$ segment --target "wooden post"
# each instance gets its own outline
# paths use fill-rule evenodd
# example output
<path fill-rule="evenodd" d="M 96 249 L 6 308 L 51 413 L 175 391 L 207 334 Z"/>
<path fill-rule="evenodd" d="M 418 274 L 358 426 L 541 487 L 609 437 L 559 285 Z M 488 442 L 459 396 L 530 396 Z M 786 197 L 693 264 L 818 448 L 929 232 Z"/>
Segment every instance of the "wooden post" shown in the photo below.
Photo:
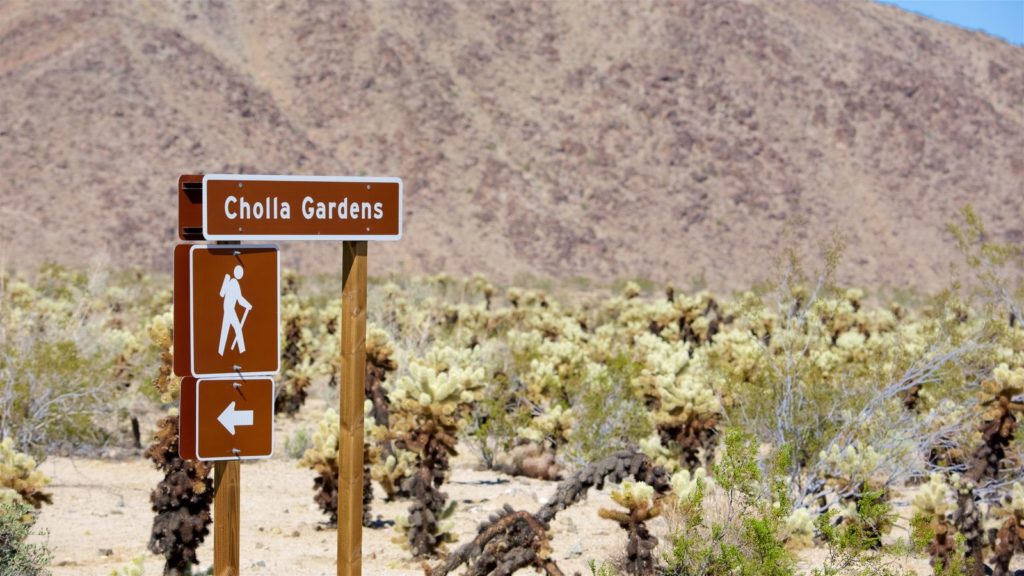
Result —
<path fill-rule="evenodd" d="M 365 349 L 367 286 L 367 241 L 344 241 L 343 246 L 343 280 L 341 322 L 341 368 L 339 410 L 340 419 L 339 442 L 338 529 L 338 549 L 337 576 L 361 576 L 363 472 L 363 416 L 366 354 Z"/>
<path fill-rule="evenodd" d="M 216 461 L 214 465 L 214 508 L 213 512 L 214 532 L 214 576 L 239 576 L 240 572 L 240 461 Z M 238 241 L 220 241 L 216 245 L 239 245 Z"/>
<path fill-rule="evenodd" d="M 239 576 L 240 554 L 240 461 L 217 461 L 214 468 L 215 477 L 214 484 L 214 576 Z"/>

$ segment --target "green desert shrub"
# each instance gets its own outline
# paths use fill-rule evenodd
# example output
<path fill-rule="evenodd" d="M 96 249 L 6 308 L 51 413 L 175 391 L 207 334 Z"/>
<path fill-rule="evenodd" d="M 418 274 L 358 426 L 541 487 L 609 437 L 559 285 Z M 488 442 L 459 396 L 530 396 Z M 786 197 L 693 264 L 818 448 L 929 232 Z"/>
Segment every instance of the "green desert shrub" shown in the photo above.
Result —
<path fill-rule="evenodd" d="M 33 533 L 32 529 L 35 522 L 35 513 L 31 507 L 21 502 L 0 500 L 0 576 L 42 576 L 50 573 L 46 568 L 53 556 L 45 544 L 32 544 L 27 541 Z"/>
<path fill-rule="evenodd" d="M 671 547 L 666 556 L 669 573 L 681 576 L 724 576 L 728 575 L 757 576 L 787 576 L 795 574 L 795 564 L 783 541 L 783 526 L 791 507 L 780 472 L 787 464 L 788 453 L 781 451 L 767 474 L 763 474 L 757 460 L 757 444 L 755 438 L 734 428 L 725 434 L 720 462 L 714 467 L 713 482 L 695 478 L 689 482 L 677 480 L 673 482 L 675 500 L 672 511 L 676 528 L 671 536 Z"/>
<path fill-rule="evenodd" d="M 4 277 L 0 284 L 0 437 L 13 438 L 18 448 L 38 456 L 56 446 L 72 447 L 103 444 L 129 434 L 130 401 L 149 386 L 157 354 L 141 332 L 154 314 L 171 301 L 169 291 L 157 289 L 147 277 L 130 278 L 110 277 L 98 270 L 88 274 L 50 265 L 40 270 L 30 279 Z"/>

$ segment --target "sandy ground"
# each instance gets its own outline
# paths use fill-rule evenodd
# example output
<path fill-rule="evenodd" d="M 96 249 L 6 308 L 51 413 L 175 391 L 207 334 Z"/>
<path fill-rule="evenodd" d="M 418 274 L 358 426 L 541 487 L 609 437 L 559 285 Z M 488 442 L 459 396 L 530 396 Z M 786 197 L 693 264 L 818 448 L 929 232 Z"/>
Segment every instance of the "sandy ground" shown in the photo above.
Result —
<path fill-rule="evenodd" d="M 144 552 L 146 574 L 160 574 L 162 559 L 145 552 L 152 522 L 148 494 L 161 477 L 147 460 L 120 461 L 50 458 L 42 468 L 53 480 L 54 505 L 45 509 L 37 527 L 48 532 L 49 543 L 55 555 L 54 575 L 104 575 Z M 243 574 L 334 575 L 336 531 L 322 528 L 323 515 L 312 500 L 313 472 L 298 468 L 294 460 L 281 458 L 242 465 L 241 553 Z M 534 511 L 554 492 L 555 483 L 508 477 L 461 466 L 455 469 L 447 491 L 459 500 L 457 532 L 461 543 L 471 539 L 479 522 L 505 504 Z M 624 544 L 615 524 L 597 519 L 596 508 L 613 506 L 605 490 L 554 522 L 554 547 L 559 564 L 566 570 L 585 570 L 586 558 L 601 558 Z M 364 573 L 387 575 L 423 574 L 421 568 L 393 539 L 398 534 L 391 526 L 378 529 L 364 529 Z M 405 513 L 407 503 L 389 503 L 374 501 L 374 512 L 387 521 Z M 212 563 L 212 538 L 198 551 L 202 568 Z"/>
<path fill-rule="evenodd" d="M 120 461 L 50 458 L 42 468 L 53 480 L 54 504 L 43 511 L 38 527 L 49 532 L 48 541 L 55 555 L 54 576 L 103 575 L 145 553 L 145 574 L 161 574 L 162 559 L 145 552 L 152 521 L 148 495 L 160 476 L 147 460 Z M 244 574 L 334 575 L 336 531 L 322 528 L 323 516 L 312 500 L 313 472 L 298 468 L 295 461 L 280 456 L 272 460 L 242 464 L 241 568 Z M 505 504 L 534 512 L 554 491 L 556 484 L 474 470 L 465 459 L 460 460 L 446 491 L 459 501 L 457 529 L 460 544 L 471 539 L 479 522 Z M 601 560 L 618 555 L 626 542 L 617 526 L 596 516 L 599 507 L 613 507 L 607 490 L 591 493 L 588 500 L 559 515 L 553 524 L 555 558 L 566 574 L 577 570 L 587 574 L 586 561 L 591 558 Z M 392 526 L 379 529 L 364 529 L 364 574 L 389 576 L 422 574 L 422 568 L 392 539 L 398 534 Z M 377 499 L 372 509 L 386 521 L 405 513 L 407 503 L 386 503 Z M 199 551 L 202 569 L 212 562 L 212 536 Z M 914 558 L 905 566 L 923 575 L 931 573 L 924 558 Z M 803 566 L 815 563 L 826 554 L 822 549 L 802 552 Z M 659 518 L 653 525 L 663 543 L 667 524 Z"/>

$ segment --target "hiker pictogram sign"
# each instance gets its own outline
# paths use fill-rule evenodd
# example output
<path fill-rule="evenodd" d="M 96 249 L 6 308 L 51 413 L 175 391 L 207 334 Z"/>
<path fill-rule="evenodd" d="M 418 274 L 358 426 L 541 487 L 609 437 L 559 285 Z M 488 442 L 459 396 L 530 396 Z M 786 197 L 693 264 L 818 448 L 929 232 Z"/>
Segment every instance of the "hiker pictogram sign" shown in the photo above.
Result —
<path fill-rule="evenodd" d="M 206 379 L 184 378 L 181 385 L 179 412 L 179 454 L 183 459 L 200 460 L 230 460 L 270 458 L 273 452 L 274 382 L 269 378 L 220 378 Z"/>
<path fill-rule="evenodd" d="M 279 263 L 277 246 L 233 246 L 181 245 L 175 249 L 175 372 L 180 376 L 207 377 L 274 374 L 279 370 Z"/>

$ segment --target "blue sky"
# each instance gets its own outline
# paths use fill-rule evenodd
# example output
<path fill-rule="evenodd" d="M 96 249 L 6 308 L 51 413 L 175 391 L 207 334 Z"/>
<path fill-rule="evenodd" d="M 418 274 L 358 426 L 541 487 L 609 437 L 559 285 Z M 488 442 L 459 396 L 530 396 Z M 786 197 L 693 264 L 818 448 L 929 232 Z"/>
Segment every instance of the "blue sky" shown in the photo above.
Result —
<path fill-rule="evenodd" d="M 966 28 L 982 30 L 990 34 L 1008 40 L 1015 45 L 1024 45 L 1024 0 L 879 0 L 885 3 L 896 5 L 906 10 L 919 13 L 929 17 Z"/>

